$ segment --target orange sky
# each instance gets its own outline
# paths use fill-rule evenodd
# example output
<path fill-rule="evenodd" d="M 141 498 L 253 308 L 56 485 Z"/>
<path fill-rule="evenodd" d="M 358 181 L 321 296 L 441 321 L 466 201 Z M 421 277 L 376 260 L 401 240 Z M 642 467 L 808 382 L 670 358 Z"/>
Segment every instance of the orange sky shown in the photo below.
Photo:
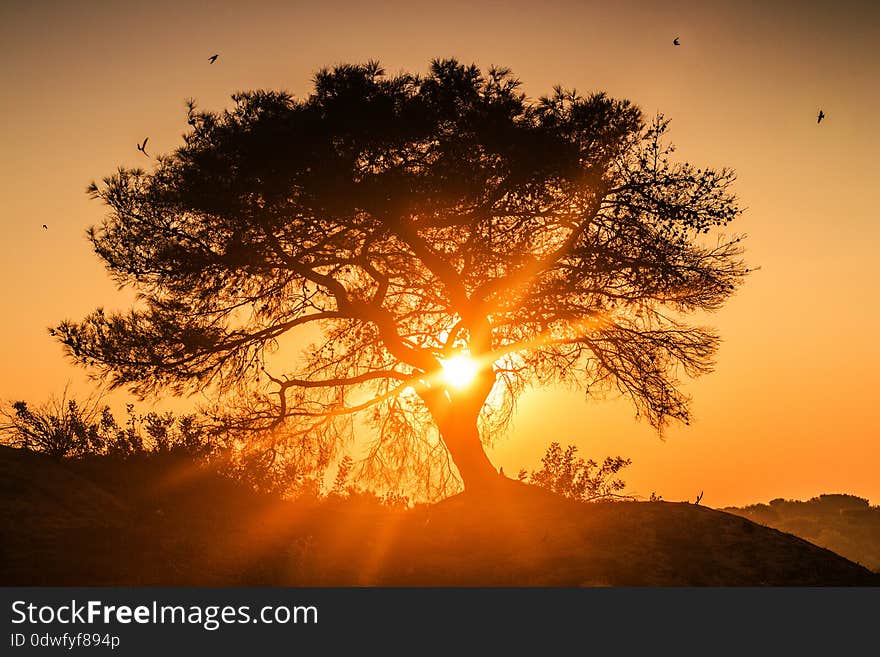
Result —
<path fill-rule="evenodd" d="M 312 73 L 322 65 L 379 58 L 388 70 L 425 71 L 430 58 L 447 56 L 513 68 L 533 98 L 558 83 L 586 92 L 599 89 L 636 101 L 649 115 L 660 109 L 672 119 L 672 137 L 682 158 L 739 171 L 738 193 L 748 210 L 734 230 L 748 233 L 748 262 L 761 268 L 713 320 L 725 339 L 715 373 L 691 383 L 695 422 L 669 431 L 662 442 L 624 400 L 585 403 L 578 395 L 550 390 L 524 396 L 512 432 L 489 456 L 509 474 L 537 463 L 549 440 L 578 443 L 584 456 L 624 455 L 634 460 L 625 477 L 632 492 L 673 500 L 693 498 L 704 489 L 703 503 L 718 506 L 845 491 L 880 502 L 880 405 L 875 377 L 880 365 L 880 316 L 875 285 L 880 281 L 880 223 L 876 206 L 880 143 L 880 5 L 869 2 L 541 2 L 386 2 L 369 5 L 351 2 L 262 2 L 252 9 L 239 2 L 33 2 L 6 0 L 0 5 L 0 279 L 4 280 L 0 334 L 0 397 L 40 401 L 69 382 L 86 390 L 84 373 L 68 365 L 44 329 L 64 317 L 78 319 L 99 304 L 109 308 L 127 306 L 131 294 L 117 292 L 84 238 L 85 227 L 100 220 L 104 209 L 84 194 L 86 184 L 121 165 L 146 164 L 134 145 L 148 135 L 150 153 L 175 148 L 186 125 L 184 99 L 193 96 L 204 108 L 219 109 L 237 89 L 281 86 L 299 95 L 308 92 Z M 814 119 L 820 106 L 828 117 L 819 127 Z M 211 66 L 206 58 L 217 51 L 221 58 Z"/>

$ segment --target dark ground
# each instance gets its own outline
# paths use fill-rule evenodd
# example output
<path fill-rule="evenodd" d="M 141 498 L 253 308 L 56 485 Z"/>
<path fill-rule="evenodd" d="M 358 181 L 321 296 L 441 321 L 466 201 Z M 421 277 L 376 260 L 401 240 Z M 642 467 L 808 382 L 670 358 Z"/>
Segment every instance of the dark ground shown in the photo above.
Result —
<path fill-rule="evenodd" d="M 56 462 L 36 454 L 0 447 L 0 585 L 353 585 L 748 586 L 879 585 L 878 575 L 828 550 L 738 516 L 691 504 L 658 502 L 583 503 L 565 500 L 538 489 L 512 482 L 491 498 L 458 495 L 435 505 L 406 510 L 386 508 L 369 499 L 291 502 L 252 493 L 239 485 L 192 466 L 160 464 L 108 468 L 98 463 Z"/>

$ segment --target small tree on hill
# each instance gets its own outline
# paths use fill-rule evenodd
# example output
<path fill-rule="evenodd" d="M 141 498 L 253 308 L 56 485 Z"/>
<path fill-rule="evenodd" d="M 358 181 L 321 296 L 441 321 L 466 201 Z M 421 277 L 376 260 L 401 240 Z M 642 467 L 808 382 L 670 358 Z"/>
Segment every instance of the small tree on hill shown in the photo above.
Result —
<path fill-rule="evenodd" d="M 552 442 L 542 458 L 542 467 L 538 470 L 528 473 L 524 469 L 519 472 L 518 479 L 541 487 L 568 498 L 586 501 L 592 501 L 622 497 L 621 493 L 625 487 L 625 481 L 615 477 L 621 469 L 631 464 L 631 460 L 620 457 L 606 457 L 601 465 L 591 459 L 585 460 L 577 455 L 578 448 L 574 445 L 569 445 L 563 450 L 559 442 Z"/>

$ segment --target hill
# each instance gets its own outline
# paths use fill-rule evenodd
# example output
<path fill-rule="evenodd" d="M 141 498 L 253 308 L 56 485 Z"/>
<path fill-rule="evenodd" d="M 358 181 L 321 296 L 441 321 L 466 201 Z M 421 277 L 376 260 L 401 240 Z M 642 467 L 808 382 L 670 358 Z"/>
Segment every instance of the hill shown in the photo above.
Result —
<path fill-rule="evenodd" d="M 876 572 L 880 572 L 880 506 L 870 506 L 868 499 L 845 494 L 824 494 L 806 501 L 776 499 L 767 504 L 757 504 L 739 508 L 729 507 L 722 510 L 750 519 L 757 523 L 800 536 L 817 545 L 827 548 Z"/>
<path fill-rule="evenodd" d="M 254 493 L 207 470 L 185 463 L 57 462 L 32 453 L 0 447 L 0 581 L 7 585 L 556 585 L 710 586 L 851 585 L 878 584 L 877 576 L 857 564 L 806 541 L 734 515 L 694 505 L 660 502 L 581 503 L 562 499 L 543 490 L 510 481 L 489 498 L 463 494 L 434 505 L 405 509 L 384 507 L 369 496 L 292 502 Z"/>

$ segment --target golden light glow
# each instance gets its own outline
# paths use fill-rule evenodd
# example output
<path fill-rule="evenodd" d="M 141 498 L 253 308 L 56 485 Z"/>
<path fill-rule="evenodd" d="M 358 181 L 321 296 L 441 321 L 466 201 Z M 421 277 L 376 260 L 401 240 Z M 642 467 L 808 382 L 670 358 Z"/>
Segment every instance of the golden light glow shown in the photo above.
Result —
<path fill-rule="evenodd" d="M 583 391 L 539 384 L 522 396 L 507 437 L 494 443 L 489 458 L 510 473 L 537 467 L 551 437 L 593 459 L 617 453 L 635 461 L 624 477 L 629 491 L 691 501 L 707 485 L 705 504 L 741 506 L 778 497 L 806 499 L 824 492 L 850 492 L 880 503 L 880 442 L 876 438 L 880 409 L 871 381 L 880 367 L 880 304 L 866 304 L 880 275 L 875 181 L 880 131 L 873 130 L 880 89 L 875 80 L 880 58 L 874 35 L 880 3 L 849 3 L 857 9 L 838 11 L 823 3 L 694 3 L 680 48 L 659 27 L 671 20 L 665 3 L 521 2 L 500 17 L 496 2 L 468 3 L 468 22 L 423 0 L 400 2 L 379 22 L 368 3 L 278 3 L 268 8 L 221 0 L 211 17 L 214 42 L 194 39 L 189 26 L 205 19 L 202 3 L 120 3 L 116 12 L 85 11 L 75 3 L 30 3 L 28 12 L 11 9 L 21 3 L 0 2 L 4 63 L 0 71 L 3 91 L 22 102 L 0 104 L 0 232 L 0 280 L 16 286 L 0 303 L 17 320 L 0 322 L 0 398 L 41 402 L 70 380 L 79 397 L 94 391 L 94 382 L 65 358 L 44 327 L 99 307 L 124 309 L 136 302 L 131 289 L 120 293 L 82 236 L 85 228 L 102 220 L 105 206 L 88 200 L 82 186 L 121 165 L 152 170 L 153 162 L 134 147 L 149 135 L 148 153 L 170 152 L 188 127 L 182 99 L 194 95 L 203 110 L 223 110 L 232 89 L 287 88 L 300 100 L 311 91 L 314 72 L 327 64 L 362 61 L 359 53 L 376 53 L 388 72 L 426 73 L 431 58 L 458 53 L 465 63 L 509 65 L 533 100 L 559 84 L 581 90 L 602 90 L 640 105 L 649 117 L 659 110 L 672 120 L 670 139 L 680 147 L 673 160 L 735 168 L 740 177 L 732 189 L 749 209 L 728 230 L 749 233 L 745 261 L 767 269 L 750 277 L 720 314 L 690 318 L 713 327 L 724 339 L 714 373 L 686 383 L 697 422 L 670 426 L 664 443 L 647 423 L 635 421 L 631 403 L 612 392 L 606 401 L 585 403 Z M 279 373 L 320 335 L 303 328 L 278 352 Z M 131 42 L 125 29 L 136 21 L 163 40 L 158 49 Z M 64 82 L 64 113 L 44 101 L 49 85 Z M 163 397 L 160 409 L 190 412 L 196 399 Z M 520 367 L 492 352 L 481 365 L 498 369 Z M 503 20 L 506 38 L 487 41 L 485 27 Z M 119 388 L 108 400 L 123 416 L 129 393 Z M 98 67 L 118 85 L 93 84 L 87 73 Z M 584 40 L 584 24 L 607 26 Z M 304 27 L 296 40 L 286 39 L 290 24 Z M 846 217 L 841 229 L 830 230 L 830 217 Z M 786 25 L 785 40 L 779 40 L 776 25 Z M 452 391 L 442 368 L 437 378 Z M 136 62 L 140 76 L 125 75 Z M 819 107 L 829 115 L 817 126 Z M 818 24 L 824 49 L 816 49 Z M 813 313 L 818 298 L 825 312 Z M 205 59 L 219 50 L 216 64 Z M 743 28 L 751 37 L 743 49 Z"/>
<path fill-rule="evenodd" d="M 447 383 L 454 388 L 461 389 L 467 387 L 473 381 L 477 374 L 478 370 L 478 366 L 476 362 L 466 355 L 458 355 L 450 359 L 440 361 L 443 369 L 443 374 Z"/>

